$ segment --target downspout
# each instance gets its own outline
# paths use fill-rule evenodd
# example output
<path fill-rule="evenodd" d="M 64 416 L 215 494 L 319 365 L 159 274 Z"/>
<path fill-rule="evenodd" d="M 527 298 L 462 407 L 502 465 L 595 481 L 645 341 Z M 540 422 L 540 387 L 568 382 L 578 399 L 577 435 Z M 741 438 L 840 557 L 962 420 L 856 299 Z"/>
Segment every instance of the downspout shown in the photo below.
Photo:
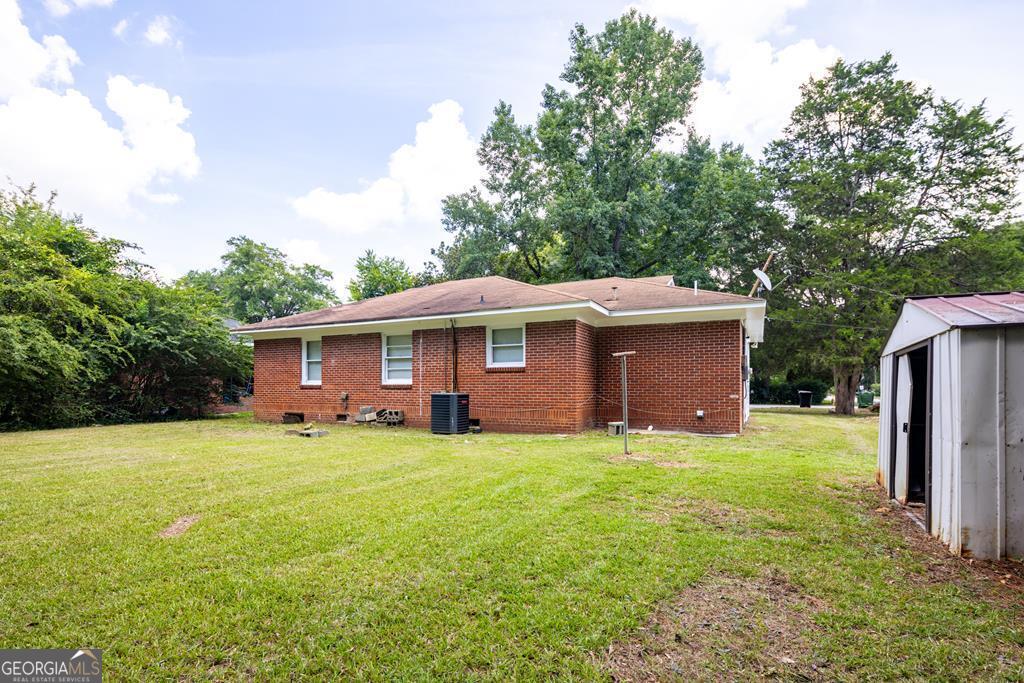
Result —
<path fill-rule="evenodd" d="M 452 338 L 452 393 L 458 393 L 458 353 L 457 336 L 456 323 L 454 317 L 449 321 L 451 322 Z"/>
<path fill-rule="evenodd" d="M 449 357 L 449 347 L 447 337 L 447 329 L 442 327 L 442 332 L 444 332 L 444 342 L 443 346 L 444 350 L 444 362 L 443 366 L 444 376 L 444 390 L 449 391 L 450 384 L 449 381 L 449 365 L 448 361 Z"/>

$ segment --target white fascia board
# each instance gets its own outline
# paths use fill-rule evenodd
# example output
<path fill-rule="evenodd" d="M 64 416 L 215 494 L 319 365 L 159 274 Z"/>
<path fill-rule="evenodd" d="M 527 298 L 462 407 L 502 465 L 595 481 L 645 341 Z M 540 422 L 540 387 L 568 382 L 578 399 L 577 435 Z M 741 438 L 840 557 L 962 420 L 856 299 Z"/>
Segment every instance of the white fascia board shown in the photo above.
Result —
<path fill-rule="evenodd" d="M 354 334 L 378 328 L 387 330 L 390 334 L 407 329 L 424 329 L 434 327 L 445 327 L 448 320 L 519 318 L 553 319 L 572 318 L 579 314 L 608 314 L 607 310 L 591 301 L 582 301 L 536 306 L 423 316 L 340 323 L 318 324 L 233 332 L 236 334 L 249 336 L 255 339 L 264 339 L 290 337 L 304 337 L 315 330 L 319 335 L 342 334 Z M 568 316 L 562 315 L 562 311 L 572 313 Z"/>
<path fill-rule="evenodd" d="M 681 322 L 693 322 L 723 320 L 741 320 L 751 341 L 758 342 L 763 341 L 763 333 L 766 302 L 761 301 L 752 302 L 651 309 L 613 311 L 604 319 L 595 324 L 600 327 Z"/>

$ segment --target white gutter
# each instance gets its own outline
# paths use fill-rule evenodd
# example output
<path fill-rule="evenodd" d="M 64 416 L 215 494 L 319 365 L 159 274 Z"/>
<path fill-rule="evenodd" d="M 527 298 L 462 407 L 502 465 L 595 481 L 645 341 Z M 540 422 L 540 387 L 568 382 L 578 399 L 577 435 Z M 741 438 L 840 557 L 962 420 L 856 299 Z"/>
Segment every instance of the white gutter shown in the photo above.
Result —
<path fill-rule="evenodd" d="M 679 313 L 690 313 L 736 309 L 740 310 L 766 308 L 766 302 L 760 302 L 717 304 L 711 305 L 675 307 L 651 309 L 634 309 L 607 311 L 609 317 L 616 317 L 646 315 L 655 315 Z"/>

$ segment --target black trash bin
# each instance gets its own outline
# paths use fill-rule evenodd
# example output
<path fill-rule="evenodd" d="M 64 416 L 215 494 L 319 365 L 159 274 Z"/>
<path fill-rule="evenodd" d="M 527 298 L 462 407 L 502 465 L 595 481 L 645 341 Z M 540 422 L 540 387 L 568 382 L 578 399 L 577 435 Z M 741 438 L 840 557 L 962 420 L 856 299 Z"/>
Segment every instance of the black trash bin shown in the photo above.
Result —
<path fill-rule="evenodd" d="M 812 392 L 808 390 L 798 390 L 798 397 L 799 407 L 804 408 L 811 408 Z"/>

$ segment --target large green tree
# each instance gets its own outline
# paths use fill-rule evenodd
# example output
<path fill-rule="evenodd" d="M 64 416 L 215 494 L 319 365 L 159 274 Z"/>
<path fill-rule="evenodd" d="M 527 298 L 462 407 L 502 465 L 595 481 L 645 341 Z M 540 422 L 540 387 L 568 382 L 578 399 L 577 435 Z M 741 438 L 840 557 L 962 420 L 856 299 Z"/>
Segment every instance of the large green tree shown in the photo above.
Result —
<path fill-rule="evenodd" d="M 729 287 L 749 286 L 750 269 L 765 257 L 758 247 L 760 234 L 779 221 L 770 182 L 739 146 L 725 145 L 717 149 L 696 135 L 681 136 L 702 68 L 700 52 L 689 40 L 677 38 L 653 20 L 634 11 L 606 24 L 603 31 L 592 35 L 578 25 L 570 36 L 570 59 L 561 76 L 569 88 L 545 87 L 542 112 L 536 126 L 518 124 L 508 104 L 499 103 L 477 154 L 485 174 L 481 187 L 445 199 L 444 225 L 454 238 L 434 251 L 443 277 L 457 278 L 496 274 L 536 282 L 615 275 L 638 276 L 670 272 L 682 281 Z M 681 144 L 681 151 L 667 150 L 669 139 Z"/>
<path fill-rule="evenodd" d="M 553 188 L 553 199 L 548 206 L 550 221 L 563 234 L 564 263 L 570 263 L 574 276 L 597 277 L 620 274 L 637 275 L 648 273 L 657 261 L 652 250 L 665 228 L 664 193 L 658 172 L 658 144 L 680 130 L 693 102 L 703 67 L 701 52 L 689 39 L 676 37 L 652 18 L 633 11 L 607 24 L 602 32 L 591 35 L 579 24 L 570 36 L 570 60 L 560 76 L 571 88 L 544 87 L 543 110 L 538 123 L 538 136 Z"/>
<path fill-rule="evenodd" d="M 355 301 L 395 293 L 417 285 L 417 280 L 404 262 L 394 257 L 379 257 L 371 250 L 367 250 L 356 262 L 356 277 L 349 282 L 348 289 L 351 299 Z"/>
<path fill-rule="evenodd" d="M 339 300 L 331 284 L 332 272 L 312 264 L 292 265 L 282 251 L 244 236 L 236 236 L 228 240 L 229 251 L 221 256 L 222 267 L 205 271 L 191 271 L 182 279 L 185 284 L 206 288 L 221 297 L 226 305 L 228 315 L 245 323 L 253 323 L 337 304 Z"/>
<path fill-rule="evenodd" d="M 997 264 L 1013 261 L 1014 229 L 1001 225 L 1011 217 L 1022 160 L 1021 148 L 1012 142 L 1012 131 L 1003 118 L 989 116 L 983 104 L 966 107 L 898 77 L 895 61 L 887 54 L 879 59 L 852 63 L 839 60 L 822 78 L 810 80 L 802 89 L 802 97 L 780 139 L 766 148 L 765 167 L 775 183 L 778 198 L 791 220 L 764 242 L 777 253 L 777 265 L 789 275 L 784 287 L 771 293 L 771 318 L 783 325 L 768 332 L 774 337 L 784 330 L 800 338 L 799 346 L 812 362 L 833 368 L 837 413 L 852 413 L 856 386 L 865 363 L 873 363 L 902 296 L 916 293 L 982 289 L 1008 279 Z"/>

